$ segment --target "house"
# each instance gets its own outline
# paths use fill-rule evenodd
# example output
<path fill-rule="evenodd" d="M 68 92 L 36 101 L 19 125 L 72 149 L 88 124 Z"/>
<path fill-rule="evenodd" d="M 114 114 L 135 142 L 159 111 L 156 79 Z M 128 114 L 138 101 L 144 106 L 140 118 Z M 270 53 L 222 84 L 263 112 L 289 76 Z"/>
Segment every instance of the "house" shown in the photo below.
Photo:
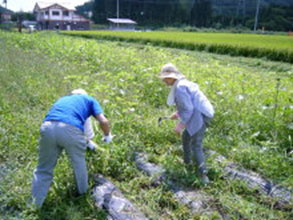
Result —
<path fill-rule="evenodd" d="M 71 6 L 67 3 L 54 3 L 36 2 L 35 6 L 33 11 L 36 17 L 37 24 L 37 28 L 41 30 L 51 30 L 55 29 L 66 30 L 89 30 L 89 26 L 90 22 L 89 20 L 79 15 L 75 14 L 75 8 Z"/>
<path fill-rule="evenodd" d="M 107 19 L 110 23 L 110 30 L 128 30 L 132 31 L 135 30 L 135 25 L 138 24 L 134 21 L 130 19 L 124 18 L 109 18 Z"/>
<path fill-rule="evenodd" d="M 12 11 L 0 6 L 0 23 L 10 22 L 13 14 L 13 11 Z"/>

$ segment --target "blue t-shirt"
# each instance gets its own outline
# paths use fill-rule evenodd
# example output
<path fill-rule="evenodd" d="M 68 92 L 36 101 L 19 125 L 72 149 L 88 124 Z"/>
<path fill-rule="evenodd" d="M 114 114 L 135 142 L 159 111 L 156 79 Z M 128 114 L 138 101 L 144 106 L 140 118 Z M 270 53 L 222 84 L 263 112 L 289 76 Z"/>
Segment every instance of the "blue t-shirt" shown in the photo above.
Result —
<path fill-rule="evenodd" d="M 56 101 L 51 108 L 45 117 L 44 121 L 60 121 L 74 126 L 80 128 L 84 132 L 84 122 L 88 117 L 103 113 L 103 109 L 101 107 L 98 101 L 92 97 L 87 95 L 68 95 L 70 96 L 65 96 Z"/>

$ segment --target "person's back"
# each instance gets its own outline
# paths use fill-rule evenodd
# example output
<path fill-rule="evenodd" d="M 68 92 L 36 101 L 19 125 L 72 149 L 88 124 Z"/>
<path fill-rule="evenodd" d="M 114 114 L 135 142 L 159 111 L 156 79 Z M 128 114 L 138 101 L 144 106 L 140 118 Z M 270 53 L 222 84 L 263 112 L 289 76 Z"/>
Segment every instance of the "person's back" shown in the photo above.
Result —
<path fill-rule="evenodd" d="M 81 94 L 82 95 L 71 95 L 62 97 L 53 104 L 53 105 L 45 117 L 44 121 L 60 121 L 74 126 L 80 128 L 84 132 L 84 123 L 86 119 L 91 116 L 94 116 L 103 112 L 102 108 L 96 100 L 90 96 Z"/>
<path fill-rule="evenodd" d="M 194 107 L 195 108 L 200 112 L 206 116 L 210 118 L 212 118 L 214 115 L 214 110 L 210 102 L 204 94 L 200 89 L 198 85 L 198 84 L 195 83 L 185 79 L 178 81 L 177 89 L 178 88 L 179 88 L 187 90 L 187 94 L 188 92 L 192 98 L 192 100 Z"/>
<path fill-rule="evenodd" d="M 213 117 L 214 111 L 212 106 L 197 84 L 185 79 L 177 80 L 175 94 L 176 105 L 177 109 L 182 121 L 185 125 L 185 127 L 188 131 L 190 135 L 192 135 L 199 131 L 202 126 L 204 122 L 204 116 L 209 118 Z"/>

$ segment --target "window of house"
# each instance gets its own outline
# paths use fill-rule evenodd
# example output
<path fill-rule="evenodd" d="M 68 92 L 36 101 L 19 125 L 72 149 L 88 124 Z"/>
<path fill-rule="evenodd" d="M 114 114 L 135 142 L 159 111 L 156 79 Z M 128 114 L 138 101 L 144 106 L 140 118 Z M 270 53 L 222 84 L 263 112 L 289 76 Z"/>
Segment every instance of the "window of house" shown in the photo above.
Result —
<path fill-rule="evenodd" d="M 69 16 L 69 11 L 63 11 L 63 16 Z"/>
<path fill-rule="evenodd" d="M 55 16 L 59 16 L 60 15 L 59 11 L 52 11 L 52 15 Z"/>

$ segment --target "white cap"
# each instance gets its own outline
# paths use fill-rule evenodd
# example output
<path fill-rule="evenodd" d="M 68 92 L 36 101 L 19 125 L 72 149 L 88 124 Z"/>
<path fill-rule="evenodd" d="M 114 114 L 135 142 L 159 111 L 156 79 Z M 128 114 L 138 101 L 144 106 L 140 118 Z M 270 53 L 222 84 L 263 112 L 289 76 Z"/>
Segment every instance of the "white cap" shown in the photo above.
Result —
<path fill-rule="evenodd" d="M 86 95 L 87 95 L 87 93 L 84 89 L 78 88 L 79 89 L 75 89 L 70 93 L 73 95 L 81 94 Z"/>

